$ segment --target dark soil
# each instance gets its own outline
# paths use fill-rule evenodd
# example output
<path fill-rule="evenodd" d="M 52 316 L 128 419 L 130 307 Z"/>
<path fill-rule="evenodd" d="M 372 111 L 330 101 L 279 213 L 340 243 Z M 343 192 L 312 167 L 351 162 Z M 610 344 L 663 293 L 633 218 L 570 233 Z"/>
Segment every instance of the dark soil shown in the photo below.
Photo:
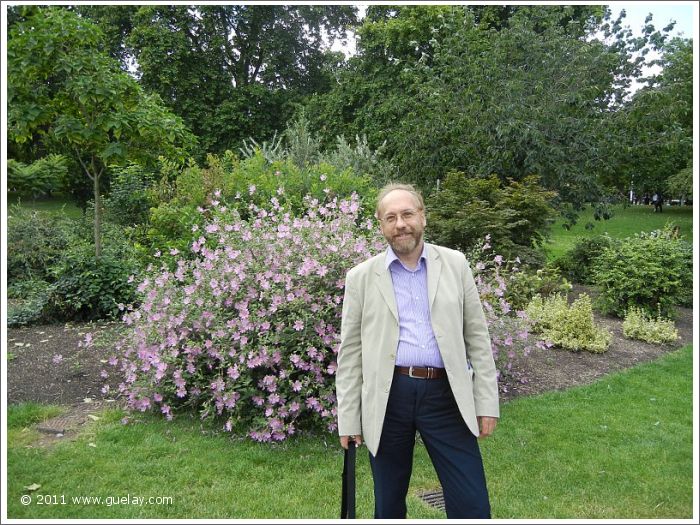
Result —
<path fill-rule="evenodd" d="M 87 349 L 78 345 L 87 332 L 114 330 L 116 325 L 108 323 L 48 325 L 8 329 L 8 373 L 7 404 L 29 401 L 52 404 L 88 407 L 109 397 L 100 393 L 105 381 L 100 375 L 102 370 L 113 369 L 107 365 L 109 350 L 92 347 Z M 558 390 L 589 383 L 606 374 L 651 360 L 692 342 L 692 309 L 679 308 L 676 323 L 680 338 L 677 343 L 670 345 L 656 345 L 625 339 L 622 335 L 622 321 L 616 318 L 596 315 L 596 321 L 613 333 L 613 340 L 607 352 L 600 354 L 585 352 L 575 353 L 554 348 L 545 350 L 536 349 L 526 357 L 515 357 L 512 376 L 505 386 L 501 399 L 506 400 L 522 395 L 530 395 L 552 390 Z M 582 291 L 591 292 L 583 287 L 576 287 L 570 297 L 574 297 Z M 53 362 L 56 355 L 62 356 L 59 362 Z"/>
<path fill-rule="evenodd" d="M 101 391 L 105 381 L 100 375 L 102 370 L 110 368 L 107 364 L 109 350 L 94 347 L 85 348 L 80 345 L 86 333 L 113 329 L 114 325 L 107 323 L 68 323 L 64 325 L 43 325 L 8 329 L 7 340 L 8 364 L 8 404 L 30 401 L 60 405 L 71 405 L 94 402 L 104 398 Z M 60 356 L 60 360 L 56 363 L 53 356 Z"/>

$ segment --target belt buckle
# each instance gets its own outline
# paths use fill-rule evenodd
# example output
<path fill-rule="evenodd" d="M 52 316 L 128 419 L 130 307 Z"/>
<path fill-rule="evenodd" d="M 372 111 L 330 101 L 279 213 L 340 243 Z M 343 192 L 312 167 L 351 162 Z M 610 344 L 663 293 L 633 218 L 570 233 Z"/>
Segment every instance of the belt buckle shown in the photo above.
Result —
<path fill-rule="evenodd" d="M 425 379 L 429 378 L 430 374 L 430 368 L 428 368 L 428 374 L 424 377 L 413 375 L 414 366 L 410 366 L 409 369 L 409 374 L 408 374 L 410 378 Z"/>

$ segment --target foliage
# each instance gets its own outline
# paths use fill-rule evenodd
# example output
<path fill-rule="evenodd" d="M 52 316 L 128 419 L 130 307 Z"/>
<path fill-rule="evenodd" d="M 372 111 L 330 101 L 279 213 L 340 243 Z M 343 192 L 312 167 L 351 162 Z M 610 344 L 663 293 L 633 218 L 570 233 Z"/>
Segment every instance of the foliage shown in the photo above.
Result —
<path fill-rule="evenodd" d="M 8 221 L 7 244 L 7 278 L 9 284 L 15 284 L 21 281 L 35 281 L 50 280 L 50 269 L 62 257 L 62 253 L 70 246 L 72 239 L 71 221 L 62 217 L 27 209 L 19 205 L 14 205 L 9 208 Z"/>
<path fill-rule="evenodd" d="M 693 174 L 692 163 L 687 167 L 682 169 L 667 179 L 666 184 L 666 188 L 669 196 L 681 197 L 682 204 L 688 197 L 692 199 L 693 193 Z"/>
<path fill-rule="evenodd" d="M 659 315 L 656 319 L 650 317 L 642 310 L 632 306 L 627 312 L 623 322 L 623 333 L 625 337 L 645 341 L 654 344 L 659 344 L 672 343 L 678 340 L 679 336 L 674 323 L 672 320 L 664 319 Z"/>
<path fill-rule="evenodd" d="M 118 166 L 114 168 L 108 197 L 104 199 L 105 214 L 107 221 L 124 226 L 131 226 L 141 224 L 147 221 L 150 211 L 150 201 L 147 190 L 152 183 L 154 176 L 152 172 L 134 163 L 122 167 Z"/>
<path fill-rule="evenodd" d="M 671 221 L 678 226 L 678 233 L 680 237 L 688 241 L 692 241 L 693 235 L 693 208 L 688 206 L 682 206 L 664 207 L 663 213 L 653 213 L 653 206 L 616 204 L 613 208 L 614 216 L 606 222 L 594 221 L 592 207 L 585 208 L 581 213 L 580 218 L 572 228 L 568 229 L 562 227 L 563 220 L 558 219 L 552 227 L 550 239 L 545 246 L 547 253 L 548 260 L 555 261 L 572 249 L 579 240 L 607 234 L 615 240 L 620 240 L 643 231 L 651 231 L 663 228 L 667 222 Z M 585 227 L 589 222 L 594 224 L 593 229 Z"/>
<path fill-rule="evenodd" d="M 94 24 L 61 7 L 47 7 L 36 11 L 25 20 L 12 25 L 8 41 L 8 136 L 15 143 L 40 142 L 44 148 L 69 155 L 80 164 L 85 175 L 92 181 L 95 206 L 94 240 L 95 254 L 98 258 L 101 252 L 100 222 L 101 218 L 100 178 L 109 164 L 123 164 L 129 161 L 151 162 L 162 152 L 174 158 L 183 158 L 187 147 L 195 141 L 180 119 L 167 110 L 157 96 L 145 93 L 139 84 L 127 73 L 120 70 L 117 62 L 102 51 L 100 45 L 102 34 Z"/>
<path fill-rule="evenodd" d="M 661 58 L 652 62 L 655 67 L 651 71 L 661 71 L 645 79 L 647 85 L 637 91 L 622 110 L 611 115 L 611 130 L 620 146 L 609 153 L 618 167 L 611 173 L 605 182 L 625 191 L 632 183 L 637 194 L 662 192 L 671 176 L 692 165 L 693 135 L 693 39 L 672 38 L 669 42 L 663 42 L 660 46 Z M 654 32 L 653 25 L 649 25 Z"/>
<path fill-rule="evenodd" d="M 603 174 L 617 172 L 611 159 L 628 144 L 612 133 L 611 114 L 622 106 L 631 81 L 641 75 L 647 50 L 660 46 L 666 35 L 651 29 L 638 38 L 622 27 L 622 20 L 609 20 L 610 11 L 597 6 L 373 6 L 359 29 L 359 55 L 337 74 L 338 81 L 329 93 L 312 98 L 307 109 L 314 119 L 312 124 L 325 138 L 366 133 L 370 145 L 375 147 L 387 140 L 387 157 L 403 175 L 426 190 L 434 188 L 437 180 L 449 171 L 460 171 L 481 177 L 496 175 L 503 181 L 538 174 L 545 188 L 558 191 L 560 200 L 577 204 L 595 200 L 601 190 L 599 182 Z"/>
<path fill-rule="evenodd" d="M 668 224 L 664 229 L 646 233 L 641 233 L 625 239 L 619 244 L 606 249 L 597 257 L 594 267 L 594 281 L 601 291 L 597 301 L 597 306 L 603 313 L 612 313 L 622 318 L 630 307 L 638 307 L 651 316 L 658 311 L 664 318 L 673 315 L 675 305 L 690 305 L 693 287 L 692 268 L 692 247 L 688 242 L 678 238 L 674 233 L 672 224 Z"/>
<path fill-rule="evenodd" d="M 52 320 L 49 306 L 52 289 L 51 285 L 47 282 L 43 280 L 21 280 L 9 285 L 7 291 L 8 306 L 7 321 L 8 327 L 21 326 L 40 322 L 44 322 Z"/>
<path fill-rule="evenodd" d="M 91 241 L 91 209 L 88 215 L 79 219 L 69 219 L 59 215 L 37 212 L 17 206 L 12 206 L 8 223 L 8 296 L 11 300 L 8 322 L 13 325 L 62 320 L 77 320 L 110 317 L 118 312 L 117 304 L 133 301 L 133 287 L 128 278 L 139 270 L 132 249 L 122 227 L 105 223 L 105 238 L 108 242 L 105 252 L 98 260 L 94 256 L 94 246 Z"/>
<path fill-rule="evenodd" d="M 270 163 L 287 160 L 301 169 L 307 169 L 320 164 L 328 164 L 340 169 L 350 169 L 359 176 L 369 176 L 378 185 L 382 185 L 390 181 L 396 173 L 394 166 L 383 158 L 385 143 L 375 150 L 369 147 L 366 136 L 356 136 L 354 148 L 342 135 L 336 137 L 335 149 L 330 145 L 324 147 L 320 138 L 310 130 L 306 112 L 302 109 L 288 125 L 282 135 L 278 139 L 275 133 L 270 141 L 264 141 L 260 144 L 251 138 L 239 149 L 244 159 L 251 158 L 259 153 Z"/>
<path fill-rule="evenodd" d="M 201 167 L 192 163 L 180 169 L 168 162 L 162 164 L 160 173 L 175 178 L 174 182 L 162 181 L 158 187 L 151 190 L 153 200 L 163 196 L 160 203 L 153 202 L 147 236 L 143 241 L 144 248 L 150 255 L 158 249 L 166 258 L 172 249 L 179 254 L 186 254 L 192 241 L 199 236 L 199 231 L 203 226 L 202 216 L 196 209 L 207 205 L 208 196 L 218 188 L 220 193 L 218 199 L 222 204 L 237 209 L 244 218 L 248 217 L 250 202 L 263 207 L 273 198 L 278 199 L 291 214 L 296 215 L 304 212 L 306 205 L 303 195 L 309 195 L 320 201 L 330 197 L 347 198 L 353 193 L 357 193 L 363 205 L 363 212 L 369 217 L 369 213 L 364 211 L 373 207 L 376 191 L 369 177 L 357 175 L 349 168 L 342 170 L 330 165 L 322 163 L 305 168 L 301 168 L 288 159 L 269 162 L 258 149 L 251 157 L 240 160 L 230 151 L 220 156 L 208 154 L 206 167 Z"/>
<path fill-rule="evenodd" d="M 283 135 L 286 146 L 284 153 L 284 157 L 288 158 L 292 163 L 301 168 L 304 168 L 316 163 L 321 153 L 321 146 L 320 141 L 309 129 L 309 122 L 305 115 L 302 111 L 287 127 Z"/>
<path fill-rule="evenodd" d="M 593 269 L 596 259 L 605 249 L 614 247 L 617 241 L 606 234 L 593 236 L 589 238 L 580 238 L 576 241 L 575 245 L 562 256 L 556 260 L 556 265 L 567 278 L 573 282 L 589 284 L 593 284 Z"/>
<path fill-rule="evenodd" d="M 94 258 L 94 246 L 86 238 L 85 225 L 82 238 L 77 238 L 68 250 L 63 253 L 61 258 L 51 270 L 53 279 L 49 304 L 52 317 L 61 320 L 85 320 L 113 318 L 119 315 L 121 305 L 135 301 L 135 292 L 134 275 L 140 272 L 132 251 L 120 228 L 106 223 L 105 239 L 109 242 L 100 258 Z"/>
<path fill-rule="evenodd" d="M 518 257 L 529 262 L 539 261 L 534 248 L 543 241 L 555 212 L 550 203 L 555 195 L 539 186 L 537 177 L 526 177 L 522 182 L 510 181 L 507 186 L 501 184 L 496 177 L 482 178 L 470 177 L 460 172 L 451 172 L 447 176 L 439 191 L 428 198 L 426 203 L 428 227 L 427 234 L 432 241 L 466 252 L 475 246 L 478 241 L 488 234 L 495 250 L 508 258 Z"/>
<path fill-rule="evenodd" d="M 518 377 L 512 369 L 514 359 L 519 352 L 524 358 L 528 356 L 533 347 L 546 348 L 550 343 L 540 339 L 530 340 L 530 333 L 532 324 L 523 310 L 519 309 L 510 299 L 513 295 L 512 284 L 519 279 L 522 272 L 519 259 L 508 261 L 501 255 L 494 252 L 488 234 L 468 253 L 467 257 L 472 269 L 491 337 L 492 350 L 500 382 L 499 387 L 505 392 L 507 388 L 506 378 L 528 381 L 521 373 Z"/>
<path fill-rule="evenodd" d="M 511 275 L 509 286 L 505 297 L 515 309 L 524 309 L 534 296 L 538 295 L 545 297 L 558 293 L 566 295 L 571 290 L 572 286 L 566 279 L 562 277 L 558 268 L 549 264 L 547 264 L 541 268 L 536 269 L 524 268 L 520 271 Z"/>
<path fill-rule="evenodd" d="M 335 428 L 334 374 L 345 271 L 380 249 L 377 225 L 361 220 L 359 199 L 354 194 L 350 200 L 305 198 L 306 212 L 296 219 L 273 197 L 265 209 L 249 204 L 250 220 L 243 220 L 237 210 L 222 205 L 217 194 L 210 207 L 203 211 L 208 221 L 191 247 L 193 258 L 179 260 L 173 273 L 164 266 L 149 273 L 137 288 L 143 300 L 140 308 L 128 311 L 123 320 L 131 328 L 119 346 L 123 353 L 112 361 L 123 380 L 120 389 L 132 409 L 141 410 L 156 407 L 169 417 L 178 406 L 189 405 L 199 408 L 202 418 L 224 417 L 226 430 L 246 431 L 251 438 L 261 441 L 282 440 L 298 431 L 315 427 Z"/>
<path fill-rule="evenodd" d="M 263 141 L 260 145 L 256 140 L 251 137 L 246 141 L 244 141 L 243 146 L 239 150 L 243 158 L 250 158 L 256 156 L 258 153 L 264 157 L 267 162 L 272 163 L 283 160 L 286 156 L 286 152 L 283 143 L 283 137 L 278 138 L 276 132 L 275 133 L 268 143 L 268 141 Z"/>
<path fill-rule="evenodd" d="M 147 5 L 139 7 L 131 18 L 131 27 L 121 43 L 132 53 L 137 65 L 141 84 L 147 89 L 157 94 L 180 116 L 201 140 L 200 159 L 207 152 L 220 154 L 228 149 L 236 151 L 250 135 L 268 140 L 290 116 L 293 110 L 292 104 L 308 93 L 327 91 L 330 83 L 325 69 L 334 56 L 327 53 L 328 41 L 344 40 L 344 33 L 355 21 L 356 8 L 351 6 L 279 5 L 200 5 L 195 8 L 188 6 Z M 115 6 L 112 10 L 124 10 L 125 6 Z"/>
<path fill-rule="evenodd" d="M 7 189 L 20 193 L 34 196 L 50 194 L 61 189 L 68 172 L 68 165 L 67 160 L 64 156 L 52 154 L 38 160 L 28 165 L 12 159 L 8 159 L 7 166 Z"/>
<path fill-rule="evenodd" d="M 591 299 L 587 294 L 582 294 L 569 306 L 566 297 L 558 294 L 549 297 L 535 296 L 526 308 L 526 312 L 534 324 L 533 330 L 556 346 L 576 352 L 583 350 L 595 353 L 602 353 L 606 351 L 613 337 L 606 329 L 596 327 L 594 322 Z"/>
<path fill-rule="evenodd" d="M 336 167 L 344 168 L 348 167 L 352 169 L 355 174 L 369 175 L 377 186 L 382 186 L 390 182 L 396 175 L 396 169 L 389 161 L 383 158 L 386 142 L 382 143 L 376 150 L 372 150 L 368 144 L 366 136 L 355 136 L 355 144 L 354 148 L 342 135 L 337 137 L 335 150 L 328 149 L 321 154 L 321 161 Z"/>

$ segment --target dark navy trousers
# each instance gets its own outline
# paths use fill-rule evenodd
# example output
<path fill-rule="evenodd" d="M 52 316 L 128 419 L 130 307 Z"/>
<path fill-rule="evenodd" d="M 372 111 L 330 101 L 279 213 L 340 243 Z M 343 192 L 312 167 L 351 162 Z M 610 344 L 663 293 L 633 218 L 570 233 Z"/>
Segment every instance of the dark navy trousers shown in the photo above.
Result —
<path fill-rule="evenodd" d="M 406 518 L 406 500 L 412 468 L 416 431 L 420 433 L 443 489 L 447 517 L 462 519 L 490 518 L 490 507 L 483 465 L 477 439 L 468 428 L 459 411 L 447 379 L 419 379 L 396 373 L 394 375 L 377 455 L 369 454 L 374 482 L 375 504 L 375 519 Z"/>

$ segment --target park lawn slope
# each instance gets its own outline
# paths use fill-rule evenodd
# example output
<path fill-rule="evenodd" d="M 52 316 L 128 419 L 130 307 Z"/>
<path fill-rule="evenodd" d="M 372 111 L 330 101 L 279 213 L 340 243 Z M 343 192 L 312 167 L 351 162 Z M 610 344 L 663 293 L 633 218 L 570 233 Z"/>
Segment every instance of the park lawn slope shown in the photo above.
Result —
<path fill-rule="evenodd" d="M 641 232 L 647 232 L 663 228 L 669 222 L 679 226 L 680 237 L 692 243 L 693 235 L 693 208 L 689 206 L 664 206 L 662 213 L 654 213 L 653 206 L 630 206 L 616 205 L 612 207 L 614 213 L 611 219 L 595 221 L 593 217 L 593 209 L 589 207 L 582 211 L 575 225 L 569 230 L 563 229 L 561 219 L 552 225 L 551 236 L 546 245 L 547 255 L 550 260 L 558 259 L 566 252 L 573 248 L 578 240 L 608 233 L 613 238 L 623 239 Z M 587 224 L 593 225 L 590 229 L 585 228 Z"/>

